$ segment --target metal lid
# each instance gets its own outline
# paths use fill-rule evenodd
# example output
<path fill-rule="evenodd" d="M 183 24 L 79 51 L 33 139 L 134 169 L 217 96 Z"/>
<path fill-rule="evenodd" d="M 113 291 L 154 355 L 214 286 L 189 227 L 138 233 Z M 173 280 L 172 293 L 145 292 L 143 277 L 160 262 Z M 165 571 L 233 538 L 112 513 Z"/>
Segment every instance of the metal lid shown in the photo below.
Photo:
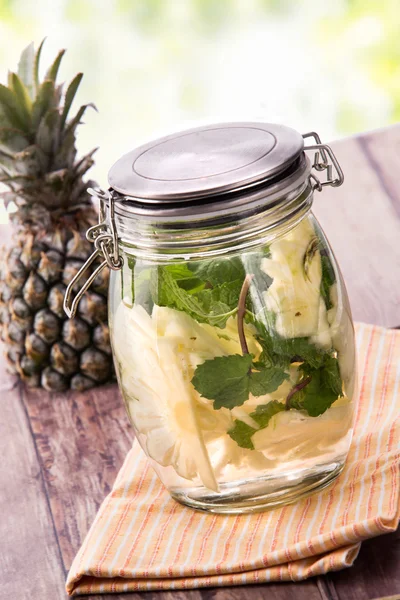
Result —
<path fill-rule="evenodd" d="M 204 126 L 177 133 L 155 140 L 140 147 L 125 155 L 114 164 L 109 172 L 108 178 L 110 186 L 121 194 L 135 198 L 146 204 L 166 206 L 170 202 L 185 202 L 228 193 L 245 187 L 278 179 L 298 158 L 304 150 L 304 141 L 301 134 L 287 126 L 265 123 L 228 123 Z"/>

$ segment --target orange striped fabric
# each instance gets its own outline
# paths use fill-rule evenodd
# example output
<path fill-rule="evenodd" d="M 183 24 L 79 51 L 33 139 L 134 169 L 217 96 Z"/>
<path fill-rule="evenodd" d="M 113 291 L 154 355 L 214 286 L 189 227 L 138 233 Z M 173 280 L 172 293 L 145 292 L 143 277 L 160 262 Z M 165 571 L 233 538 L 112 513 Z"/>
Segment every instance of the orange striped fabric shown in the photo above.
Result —
<path fill-rule="evenodd" d="M 104 502 L 71 568 L 67 581 L 67 592 L 71 595 L 248 584 L 271 581 L 290 580 L 296 581 L 353 565 L 359 551 L 361 541 L 396 529 L 399 522 L 399 484 L 400 332 L 358 323 L 356 328 L 360 371 L 360 394 L 354 439 L 345 469 L 330 488 L 295 504 L 272 511 L 249 515 L 226 516 L 201 513 L 182 506 L 171 499 L 148 465 L 142 452 L 135 443 L 119 474 L 111 493 Z"/>

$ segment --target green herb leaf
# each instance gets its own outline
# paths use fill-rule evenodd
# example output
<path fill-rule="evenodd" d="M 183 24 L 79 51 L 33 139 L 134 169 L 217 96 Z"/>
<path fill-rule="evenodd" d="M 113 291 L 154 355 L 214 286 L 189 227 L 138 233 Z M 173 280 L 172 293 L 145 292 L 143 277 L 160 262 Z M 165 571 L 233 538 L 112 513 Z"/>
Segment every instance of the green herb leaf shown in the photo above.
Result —
<path fill-rule="evenodd" d="M 253 358 L 251 354 L 239 355 L 236 354 L 207 360 L 196 368 L 192 383 L 196 390 L 204 397 L 214 401 L 214 408 L 217 409 L 224 407 L 232 409 L 236 406 L 242 405 L 249 397 L 249 372 Z"/>
<path fill-rule="evenodd" d="M 213 304 L 222 304 L 228 312 L 237 309 L 242 282 L 238 280 L 236 281 L 224 283 L 212 289 L 203 289 L 196 295 L 206 311 L 212 311 Z"/>
<path fill-rule="evenodd" d="M 251 273 L 253 275 L 252 282 L 246 305 L 249 310 L 256 314 L 265 311 L 265 307 L 264 292 L 268 289 L 272 282 L 272 278 L 263 271 L 261 267 L 263 258 L 269 255 L 269 247 L 267 245 L 259 251 L 246 254 L 243 257 L 243 263 L 247 273 Z"/>
<path fill-rule="evenodd" d="M 265 325 L 257 319 L 253 321 L 257 329 L 258 333 L 255 337 L 262 347 L 262 351 L 259 358 L 259 363 L 263 364 L 266 366 L 278 366 L 282 368 L 289 368 L 290 364 L 290 358 L 285 355 L 276 354 L 274 347 L 274 341 L 273 337 Z"/>
<path fill-rule="evenodd" d="M 306 362 L 314 368 L 316 368 L 322 365 L 324 360 L 324 351 L 312 344 L 308 338 L 281 338 L 277 336 L 273 338 L 273 348 L 275 353 L 291 361 L 302 362 Z"/>
<path fill-rule="evenodd" d="M 280 367 L 264 367 L 260 372 L 252 372 L 250 376 L 250 393 L 257 397 L 273 392 L 280 387 L 279 386 L 290 377 Z"/>
<path fill-rule="evenodd" d="M 317 370 L 313 376 L 311 381 L 303 390 L 304 398 L 302 403 L 304 408 L 310 416 L 318 416 L 324 413 L 333 403 L 337 398 L 337 394 L 332 391 L 326 384 L 321 370 Z"/>
<path fill-rule="evenodd" d="M 235 420 L 234 427 L 228 431 L 228 435 L 241 447 L 250 449 L 254 449 L 254 448 L 251 438 L 257 430 L 240 420 Z M 266 404 L 258 406 L 255 412 L 251 413 L 250 416 L 260 426 L 259 429 L 263 429 L 268 426 L 270 419 L 276 414 L 285 410 L 285 405 L 277 401 L 272 401 Z"/>
<path fill-rule="evenodd" d="M 306 366 L 301 366 L 301 371 L 312 378 L 309 384 L 301 390 L 293 395 L 290 401 L 290 406 L 294 408 L 306 410 L 309 415 L 315 417 L 324 413 L 339 397 L 343 395 L 339 365 L 337 359 L 333 357 L 327 357 L 324 366 L 318 369 L 313 370 Z"/>
<path fill-rule="evenodd" d="M 249 415 L 256 421 L 260 428 L 264 428 L 268 425 L 271 418 L 276 414 L 280 412 L 285 411 L 285 405 L 278 401 L 274 400 L 266 404 L 257 406 L 256 411 Z"/>
<path fill-rule="evenodd" d="M 343 391 L 339 363 L 337 359 L 331 356 L 326 356 L 324 363 L 323 374 L 325 383 L 332 391 L 337 397 L 343 396 Z"/>
<path fill-rule="evenodd" d="M 206 323 L 222 328 L 226 325 L 226 321 L 237 307 L 227 304 L 221 298 L 226 300 L 233 291 L 225 287 L 226 284 L 214 289 L 203 289 L 204 286 L 199 286 L 197 280 L 192 281 L 192 285 L 198 286 L 188 291 L 181 286 L 182 282 L 187 283 L 191 279 L 177 279 L 183 274 L 177 269 L 177 265 L 172 265 L 165 267 L 158 267 L 154 272 L 152 278 L 151 289 L 153 300 L 156 304 L 177 309 L 185 312 L 198 321 Z"/>
<path fill-rule="evenodd" d="M 239 281 L 243 282 L 246 275 L 244 267 L 240 258 L 238 257 L 234 257 L 232 258 L 220 259 L 198 262 L 194 262 L 189 265 L 189 269 L 199 278 L 204 281 L 210 283 L 213 287 L 218 286 L 225 282 Z"/>
<path fill-rule="evenodd" d="M 251 438 L 257 430 L 240 420 L 234 420 L 234 427 L 228 431 L 228 434 L 240 447 L 250 449 L 254 449 L 254 446 L 251 440 Z"/>
<path fill-rule="evenodd" d="M 244 403 L 249 397 L 250 393 L 257 397 L 275 391 L 288 376 L 285 372 L 275 366 L 259 372 L 251 371 L 253 357 L 249 354 L 244 355 L 233 355 L 211 359 L 206 361 L 197 367 L 192 382 L 195 388 L 202 396 L 214 401 L 214 409 L 225 407 L 231 409 Z"/>
<path fill-rule="evenodd" d="M 194 276 L 193 272 L 188 268 L 187 263 L 176 263 L 162 267 L 178 282 L 178 286 L 192 294 L 200 291 L 204 288 L 205 284 L 202 280 Z"/>
<path fill-rule="evenodd" d="M 264 324 L 257 319 L 254 323 L 258 331 L 257 339 L 261 345 L 263 350 L 259 360 L 262 362 L 283 367 L 288 367 L 291 362 L 306 362 L 313 368 L 318 368 L 323 364 L 327 353 L 313 344 L 306 337 L 292 338 L 285 338 L 281 337 L 276 333 L 271 333 Z"/>

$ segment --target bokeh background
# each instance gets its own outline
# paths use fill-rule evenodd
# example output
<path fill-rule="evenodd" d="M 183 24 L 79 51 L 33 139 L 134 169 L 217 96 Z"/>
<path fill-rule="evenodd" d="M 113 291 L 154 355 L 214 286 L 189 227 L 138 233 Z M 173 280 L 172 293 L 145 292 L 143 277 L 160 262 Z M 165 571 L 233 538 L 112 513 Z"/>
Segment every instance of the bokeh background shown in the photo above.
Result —
<path fill-rule="evenodd" d="M 62 46 L 68 49 L 60 72 L 61 78 L 71 79 L 78 70 L 86 73 L 78 97 L 79 103 L 94 102 L 99 112 L 88 111 L 78 140 L 81 151 L 100 146 L 92 174 L 102 186 L 106 185 L 108 168 L 120 155 L 148 138 L 200 122 L 236 119 L 256 119 L 286 123 L 304 132 L 311 129 L 319 132 L 324 141 L 387 125 L 400 119 L 400 0 L 32 0 L 0 0 L 0 80 L 5 83 L 9 67 L 15 68 L 21 51 L 32 39 L 37 45 L 44 36 L 48 37 L 43 54 L 44 62 L 49 61 Z"/>

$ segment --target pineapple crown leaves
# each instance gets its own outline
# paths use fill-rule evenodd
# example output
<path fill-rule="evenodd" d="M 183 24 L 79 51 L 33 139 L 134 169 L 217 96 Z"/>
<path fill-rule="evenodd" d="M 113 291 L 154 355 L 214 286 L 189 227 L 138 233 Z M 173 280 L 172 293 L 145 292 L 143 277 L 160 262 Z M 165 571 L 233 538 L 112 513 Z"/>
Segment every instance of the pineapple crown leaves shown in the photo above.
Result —
<path fill-rule="evenodd" d="M 57 76 L 65 50 L 60 51 L 46 72 L 43 82 L 39 77 L 40 58 L 44 42 L 44 39 L 35 53 L 33 42 L 22 52 L 16 73 L 10 72 L 8 76 L 8 86 L 0 84 L 0 181 L 8 187 L 10 191 L 0 194 L 6 205 L 12 200 L 17 207 L 14 219 L 24 223 L 35 220 L 31 215 L 43 213 L 39 206 L 49 211 L 74 209 L 91 204 L 86 189 L 92 182 L 84 183 L 82 178 L 93 164 L 93 156 L 96 148 L 78 160 L 75 144 L 77 127 L 81 123 L 81 119 L 88 107 L 96 108 L 92 103 L 80 107 L 76 115 L 69 118 L 70 109 L 84 74 L 78 73 L 69 84 L 64 95 L 62 85 L 57 84 Z"/>

